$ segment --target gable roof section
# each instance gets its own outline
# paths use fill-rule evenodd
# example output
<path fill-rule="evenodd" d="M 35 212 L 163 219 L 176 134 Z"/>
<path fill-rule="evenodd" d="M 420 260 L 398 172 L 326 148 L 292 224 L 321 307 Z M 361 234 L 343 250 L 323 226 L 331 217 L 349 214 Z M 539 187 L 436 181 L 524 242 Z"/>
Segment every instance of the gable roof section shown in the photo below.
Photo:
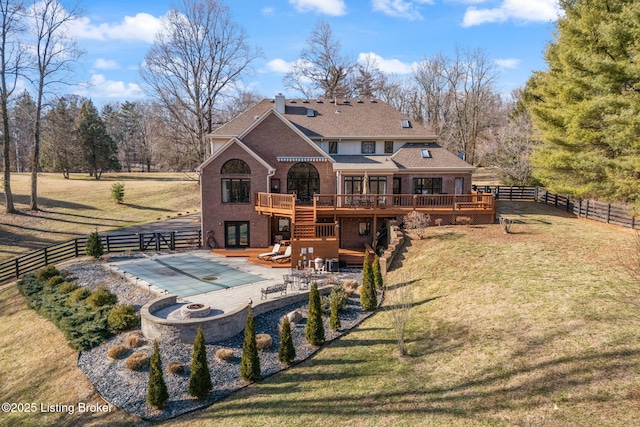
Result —
<path fill-rule="evenodd" d="M 236 138 L 242 139 L 270 116 L 275 116 L 300 137 L 304 141 L 316 151 L 318 152 L 320 157 L 326 161 L 333 162 L 333 159 L 329 156 L 294 125 L 288 120 L 272 108 L 271 108 L 259 117 L 255 116 L 253 122 Z"/>
<path fill-rule="evenodd" d="M 233 145 L 237 145 L 245 151 L 256 160 L 261 164 L 270 172 L 275 171 L 275 169 L 270 165 L 256 153 L 252 150 L 245 144 L 237 138 L 233 137 L 225 145 L 218 150 L 204 162 L 199 166 L 195 169 L 199 172 Z"/>
<path fill-rule="evenodd" d="M 437 139 L 435 133 L 422 124 L 414 121 L 384 102 L 377 100 L 361 100 L 355 99 L 334 101 L 321 99 L 313 100 L 285 100 L 285 114 L 275 112 L 275 103 L 273 99 L 264 99 L 248 109 L 242 114 L 213 132 L 211 136 L 215 138 L 237 136 L 241 134 L 270 109 L 297 128 L 303 134 L 308 138 L 313 140 L 324 139 L 364 139 L 371 138 L 400 140 L 404 139 L 411 140 L 421 139 L 425 141 Z M 402 120 L 408 120 L 409 127 L 403 127 Z M 308 110 L 314 110 L 314 115 L 308 115 Z"/>
<path fill-rule="evenodd" d="M 476 168 L 458 157 L 446 149 L 435 143 L 407 143 L 398 149 L 390 158 L 398 165 L 399 170 L 433 170 L 437 171 L 450 170 L 470 172 L 474 172 Z M 423 149 L 429 150 L 430 157 L 425 158 L 421 155 Z"/>

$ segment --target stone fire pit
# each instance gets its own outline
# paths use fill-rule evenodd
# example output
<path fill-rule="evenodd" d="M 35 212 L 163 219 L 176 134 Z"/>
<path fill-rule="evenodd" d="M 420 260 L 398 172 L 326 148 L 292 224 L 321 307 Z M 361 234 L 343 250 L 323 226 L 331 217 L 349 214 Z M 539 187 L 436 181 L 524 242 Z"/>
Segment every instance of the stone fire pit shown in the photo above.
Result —
<path fill-rule="evenodd" d="M 211 307 L 200 303 L 191 303 L 193 304 L 188 304 L 181 308 L 180 313 L 182 317 L 186 319 L 189 318 L 201 318 L 209 316 L 211 311 Z"/>

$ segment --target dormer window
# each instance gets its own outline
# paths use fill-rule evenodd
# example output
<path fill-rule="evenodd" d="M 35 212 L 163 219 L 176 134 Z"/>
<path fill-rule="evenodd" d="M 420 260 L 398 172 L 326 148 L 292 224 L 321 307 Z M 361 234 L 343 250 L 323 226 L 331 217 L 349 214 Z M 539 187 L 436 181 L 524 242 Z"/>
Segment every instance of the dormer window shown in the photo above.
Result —
<path fill-rule="evenodd" d="M 361 146 L 361 154 L 375 154 L 375 141 L 362 141 Z"/>

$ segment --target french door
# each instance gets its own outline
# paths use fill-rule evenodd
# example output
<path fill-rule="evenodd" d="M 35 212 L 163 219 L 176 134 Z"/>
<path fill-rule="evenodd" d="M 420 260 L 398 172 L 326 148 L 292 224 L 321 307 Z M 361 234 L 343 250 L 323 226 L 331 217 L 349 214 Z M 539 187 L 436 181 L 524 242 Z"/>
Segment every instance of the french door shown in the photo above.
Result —
<path fill-rule="evenodd" d="M 249 246 L 249 221 L 225 221 L 225 248 L 243 248 Z"/>

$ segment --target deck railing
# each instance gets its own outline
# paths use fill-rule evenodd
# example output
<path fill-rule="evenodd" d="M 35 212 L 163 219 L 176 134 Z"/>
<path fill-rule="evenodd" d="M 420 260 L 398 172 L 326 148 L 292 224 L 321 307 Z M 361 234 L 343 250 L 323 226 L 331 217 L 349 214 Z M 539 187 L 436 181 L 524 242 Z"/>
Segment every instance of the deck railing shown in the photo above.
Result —
<path fill-rule="evenodd" d="M 312 199 L 314 208 L 320 210 L 345 209 L 384 209 L 391 208 L 411 210 L 418 209 L 446 209 L 455 211 L 484 209 L 491 210 L 495 208 L 495 197 L 491 194 L 432 195 L 425 194 L 315 194 Z M 267 193 L 258 193 L 256 200 L 256 208 L 273 211 L 293 212 L 296 203 L 294 195 Z"/>

